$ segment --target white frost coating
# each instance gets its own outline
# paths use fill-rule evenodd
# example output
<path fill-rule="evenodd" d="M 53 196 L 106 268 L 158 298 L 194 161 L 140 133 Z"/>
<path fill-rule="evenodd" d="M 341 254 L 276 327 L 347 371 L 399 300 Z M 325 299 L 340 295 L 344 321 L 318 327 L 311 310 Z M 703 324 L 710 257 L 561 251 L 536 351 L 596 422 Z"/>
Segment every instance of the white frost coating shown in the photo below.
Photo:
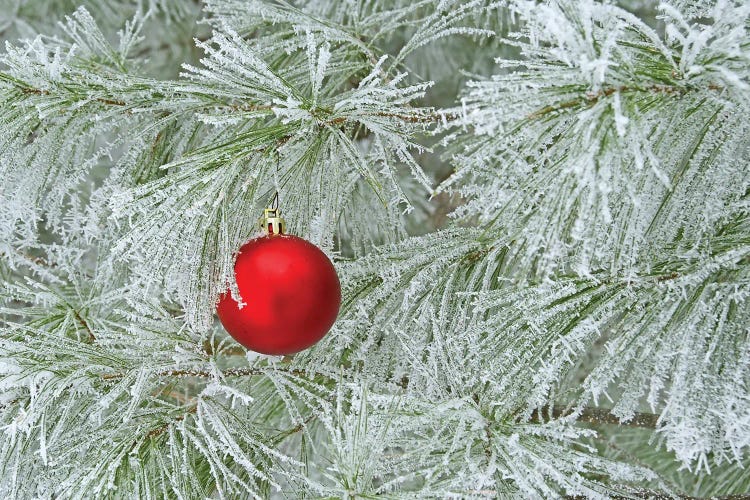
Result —
<path fill-rule="evenodd" d="M 613 103 L 612 101 L 613 110 L 615 114 L 614 118 L 617 132 L 620 137 L 624 137 L 627 131 L 627 126 L 630 120 L 625 116 L 623 115 L 621 107 L 621 101 L 619 92 L 615 92 L 613 96 Z M 639 154 L 640 159 L 639 163 L 643 164 L 642 163 L 642 158 Z"/>
<path fill-rule="evenodd" d="M 254 398 L 229 386 L 221 384 L 216 382 L 212 382 L 205 387 L 201 392 L 201 396 L 214 396 L 218 394 L 223 394 L 230 398 L 233 405 L 238 401 L 242 404 L 246 405 L 252 402 Z"/>
<path fill-rule="evenodd" d="M 750 43 L 750 4 L 739 0 L 604 1 L 314 0 L 303 2 L 229 0 L 132 2 L 81 0 L 84 6 L 69 12 L 69 2 L 22 1 L 0 12 L 0 230 L 0 498 L 523 498 L 677 496 L 705 498 L 747 493 L 750 438 Z M 217 298 L 227 291 L 245 306 L 255 297 L 240 297 L 232 268 L 239 247 L 260 234 L 255 221 L 277 191 L 289 232 L 315 243 L 334 261 L 342 286 L 341 312 L 331 331 L 314 347 L 290 357 L 248 353 L 223 330 L 213 315 Z"/>

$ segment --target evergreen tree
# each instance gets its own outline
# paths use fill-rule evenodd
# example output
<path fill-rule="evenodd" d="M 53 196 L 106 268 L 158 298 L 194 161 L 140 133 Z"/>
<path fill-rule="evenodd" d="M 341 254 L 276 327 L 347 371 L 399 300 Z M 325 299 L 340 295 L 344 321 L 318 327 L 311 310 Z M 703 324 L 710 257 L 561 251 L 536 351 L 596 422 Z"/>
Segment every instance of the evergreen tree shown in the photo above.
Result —
<path fill-rule="evenodd" d="M 0 338 L 0 489 L 3 498 L 409 498 L 704 497 L 750 493 L 750 4 L 743 0 L 545 0 L 205 0 L 201 3 L 181 0 L 3 0 L 0 8 L 0 227 L 2 332 Z M 277 193 L 291 232 L 319 245 L 334 261 L 342 287 L 342 307 L 333 329 L 314 347 L 289 357 L 259 355 L 245 350 L 226 333 L 213 313 L 222 292 L 238 293 L 232 264 L 241 245 L 258 234 L 256 219 Z"/>

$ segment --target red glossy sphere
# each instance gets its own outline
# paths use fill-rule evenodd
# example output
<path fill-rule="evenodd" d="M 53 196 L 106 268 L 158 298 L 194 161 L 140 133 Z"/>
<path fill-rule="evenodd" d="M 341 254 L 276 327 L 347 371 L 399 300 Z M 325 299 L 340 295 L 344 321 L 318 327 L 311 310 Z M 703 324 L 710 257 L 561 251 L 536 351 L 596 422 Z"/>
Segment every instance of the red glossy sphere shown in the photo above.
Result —
<path fill-rule="evenodd" d="M 231 336 L 246 348 L 260 353 L 278 355 L 295 353 L 311 346 L 322 338 L 332 326 L 338 314 L 341 299 L 340 284 L 332 263 L 318 247 L 299 237 L 281 234 L 264 236 L 252 240 L 242 246 L 235 262 L 235 274 L 240 295 L 245 305 L 241 309 L 228 291 L 222 295 L 217 307 L 217 314 L 224 327 Z"/>

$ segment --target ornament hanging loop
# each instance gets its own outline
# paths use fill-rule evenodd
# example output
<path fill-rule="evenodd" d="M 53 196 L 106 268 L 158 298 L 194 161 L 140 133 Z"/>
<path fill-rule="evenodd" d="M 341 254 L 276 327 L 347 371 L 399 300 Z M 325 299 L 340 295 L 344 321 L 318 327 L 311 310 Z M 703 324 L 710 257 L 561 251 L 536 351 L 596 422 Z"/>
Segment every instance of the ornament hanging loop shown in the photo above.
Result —
<path fill-rule="evenodd" d="M 279 207 L 279 192 L 276 190 L 269 208 L 264 209 L 263 215 L 259 218 L 258 223 L 260 227 L 267 235 L 276 234 L 285 234 L 286 230 L 286 223 L 284 219 L 281 215 L 281 211 Z M 276 173 L 278 173 L 279 169 L 280 158 L 277 151 Z"/>
<path fill-rule="evenodd" d="M 277 186 L 272 200 L 270 206 L 271 209 L 278 210 L 279 208 L 279 202 L 280 200 L 278 188 L 278 177 L 280 170 L 280 160 L 281 162 L 279 151 L 275 149 L 276 159 L 276 168 L 274 176 L 274 182 Z M 278 215 L 280 218 L 280 211 Z"/>
<path fill-rule="evenodd" d="M 259 220 L 259 226 L 267 235 L 276 234 L 285 234 L 286 230 L 286 222 L 282 216 L 279 208 L 265 208 L 263 215 Z"/>

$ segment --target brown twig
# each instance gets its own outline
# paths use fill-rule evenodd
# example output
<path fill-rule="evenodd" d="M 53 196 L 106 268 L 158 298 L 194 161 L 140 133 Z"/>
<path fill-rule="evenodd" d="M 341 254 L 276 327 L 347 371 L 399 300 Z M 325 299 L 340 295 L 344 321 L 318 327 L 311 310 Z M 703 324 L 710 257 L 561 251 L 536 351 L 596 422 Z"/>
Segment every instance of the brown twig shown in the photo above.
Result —
<path fill-rule="evenodd" d="M 442 121 L 453 121 L 458 119 L 460 115 L 453 113 L 434 113 L 415 115 L 407 115 L 395 113 L 382 112 L 378 112 L 373 115 L 381 117 L 396 118 L 402 121 L 410 123 L 434 123 Z M 349 117 L 340 117 L 324 122 L 330 125 L 339 125 L 349 121 Z"/>
<path fill-rule="evenodd" d="M 608 498 L 619 500 L 626 500 L 634 497 L 652 500 L 750 500 L 750 495 L 744 494 L 738 494 L 722 496 L 698 497 L 688 495 L 667 493 L 662 491 L 645 488 L 629 488 L 629 496 L 621 495 L 614 495 Z M 574 495 L 568 495 L 563 498 L 574 500 L 583 500 L 589 497 Z"/>
<path fill-rule="evenodd" d="M 680 277 L 680 274 L 673 272 L 668 274 L 655 276 L 643 276 L 640 281 L 632 280 L 628 280 L 623 282 L 628 286 L 634 286 L 643 283 L 644 281 L 647 283 L 661 283 L 677 279 Z M 611 285 L 612 283 L 617 281 L 612 279 L 608 279 L 601 282 L 600 285 Z"/>
<path fill-rule="evenodd" d="M 679 95 L 687 93 L 690 89 L 686 87 L 680 87 L 672 85 L 665 85 L 657 84 L 645 87 L 636 87 L 625 85 L 605 88 L 595 92 L 588 92 L 583 98 L 579 98 L 553 105 L 549 105 L 542 108 L 527 116 L 527 119 L 532 120 L 553 112 L 576 107 L 583 105 L 592 106 L 598 102 L 602 98 L 610 96 L 616 93 L 641 92 L 646 92 Z M 710 84 L 706 87 L 710 90 L 720 91 L 724 88 L 714 84 Z"/>
<path fill-rule="evenodd" d="M 201 370 L 191 370 L 167 370 L 154 373 L 156 376 L 165 377 L 184 377 L 211 378 L 216 375 L 212 372 Z M 268 374 L 268 371 L 252 368 L 235 368 L 226 370 L 220 373 L 227 377 L 255 376 Z M 277 369 L 273 371 L 288 373 L 293 375 L 302 377 L 319 376 L 328 377 L 324 375 L 316 373 L 310 373 L 303 370 L 295 369 L 290 370 L 286 369 Z M 123 378 L 127 375 L 124 373 L 116 373 L 112 374 L 104 374 L 100 376 L 104 380 L 111 380 Z"/>
<path fill-rule="evenodd" d="M 96 338 L 93 333 L 87 322 L 80 314 L 78 310 L 73 309 L 73 313 L 78 322 L 81 324 L 88 333 L 89 339 L 92 342 L 96 341 Z"/>
<path fill-rule="evenodd" d="M 641 488 L 636 489 L 632 488 L 629 492 L 629 496 L 615 495 L 608 497 L 617 500 L 624 500 L 634 498 L 641 498 L 653 500 L 750 500 L 750 495 L 742 494 L 722 496 L 701 497 L 697 497 L 678 494 L 669 494 L 657 490 Z M 466 492 L 472 495 L 477 495 L 493 497 L 497 497 L 497 490 L 483 489 L 485 490 L 470 490 Z M 567 495 L 562 498 L 573 500 L 586 500 L 588 497 L 576 495 Z"/>
<path fill-rule="evenodd" d="M 170 426 L 185 419 L 190 414 L 196 413 L 197 409 L 197 403 L 187 408 L 184 414 L 178 416 L 170 422 L 160 427 L 153 429 L 146 434 L 146 438 L 154 438 L 160 435 L 166 431 Z"/>
<path fill-rule="evenodd" d="M 631 427 L 652 428 L 656 428 L 659 416 L 655 414 L 639 412 L 635 412 L 634 417 L 624 423 L 617 417 L 611 413 L 611 409 L 588 407 L 584 407 L 576 418 L 577 422 L 587 423 L 597 425 L 615 425 Z M 561 405 L 552 405 L 550 414 L 550 406 L 547 405 L 534 412 L 531 419 L 532 423 L 546 423 L 545 417 L 549 417 L 553 420 L 564 417 L 573 413 L 569 407 Z M 405 389 L 409 387 L 409 378 L 405 376 L 399 380 L 398 385 Z M 478 406 L 480 402 L 478 395 L 474 394 L 473 399 Z"/>
<path fill-rule="evenodd" d="M 247 111 L 251 112 L 256 111 L 272 111 L 273 106 L 269 105 L 257 105 L 246 103 L 244 104 L 239 104 L 223 106 L 221 107 L 227 107 L 234 111 Z"/>
<path fill-rule="evenodd" d="M 22 87 L 21 90 L 24 94 L 45 95 L 49 95 L 52 93 L 50 91 L 46 90 L 27 87 Z M 107 105 L 126 106 L 126 102 L 119 100 L 104 98 L 94 98 L 93 100 Z"/>
<path fill-rule="evenodd" d="M 32 256 L 27 254 L 20 250 L 14 248 L 13 253 L 26 260 L 33 264 L 38 265 L 44 267 L 53 268 L 57 266 L 57 264 L 49 261 L 43 257 Z M 0 255 L 5 256 L 9 256 L 7 252 L 0 252 Z"/>
<path fill-rule="evenodd" d="M 164 433 L 170 426 L 184 420 L 188 416 L 197 412 L 198 403 L 196 402 L 187 408 L 183 414 L 176 417 L 171 421 L 146 433 L 146 439 L 152 439 L 157 437 Z M 305 419 L 305 420 L 294 427 L 278 434 L 277 438 L 285 439 L 289 436 L 299 432 L 311 422 L 317 418 L 317 414 L 312 414 Z M 133 443 L 133 449 L 136 445 L 137 441 Z"/>
<path fill-rule="evenodd" d="M 243 348 L 236 344 L 222 349 L 218 351 L 216 350 L 216 346 L 212 344 L 206 339 L 203 344 L 203 352 L 209 356 L 213 356 L 215 354 L 220 354 L 230 356 L 244 356 L 248 352 Z"/>
<path fill-rule="evenodd" d="M 410 115 L 404 114 L 384 112 L 378 112 L 374 115 L 382 117 L 395 118 L 408 123 L 432 123 L 439 122 L 444 120 L 451 121 L 458 119 L 459 115 L 455 113 L 435 113 Z M 242 103 L 240 104 L 230 104 L 217 106 L 220 108 L 227 108 L 233 111 L 246 111 L 250 112 L 263 111 L 272 111 L 273 105 Z M 95 98 L 92 100 L 106 105 L 121 106 L 127 106 L 126 102 L 121 100 L 105 98 Z M 24 94 L 45 95 L 51 95 L 50 91 L 41 89 L 26 87 L 22 87 L 21 90 Z M 324 122 L 329 125 L 339 125 L 351 120 L 347 117 L 339 117 Z"/>
<path fill-rule="evenodd" d="M 611 413 L 611 409 L 584 407 L 576 417 L 576 421 L 586 423 L 597 425 L 614 425 L 631 427 L 650 428 L 656 428 L 659 415 L 648 413 L 636 412 L 632 418 L 626 422 L 622 422 L 619 418 Z M 568 416 L 572 413 L 568 407 L 560 405 L 553 405 L 550 413 L 550 406 L 546 406 L 535 412 L 532 416 L 532 422 L 539 423 L 544 423 L 547 416 L 551 416 L 552 420 Z"/>
<path fill-rule="evenodd" d="M 292 435 L 302 430 L 311 422 L 317 418 L 317 415 L 313 413 L 308 416 L 303 422 L 301 422 L 294 427 L 281 432 L 276 435 L 276 439 L 283 440 Z"/>
<path fill-rule="evenodd" d="M 656 279 L 657 282 L 661 282 L 673 280 L 679 278 L 679 274 L 675 272 L 673 272 L 667 275 L 658 276 Z"/>

